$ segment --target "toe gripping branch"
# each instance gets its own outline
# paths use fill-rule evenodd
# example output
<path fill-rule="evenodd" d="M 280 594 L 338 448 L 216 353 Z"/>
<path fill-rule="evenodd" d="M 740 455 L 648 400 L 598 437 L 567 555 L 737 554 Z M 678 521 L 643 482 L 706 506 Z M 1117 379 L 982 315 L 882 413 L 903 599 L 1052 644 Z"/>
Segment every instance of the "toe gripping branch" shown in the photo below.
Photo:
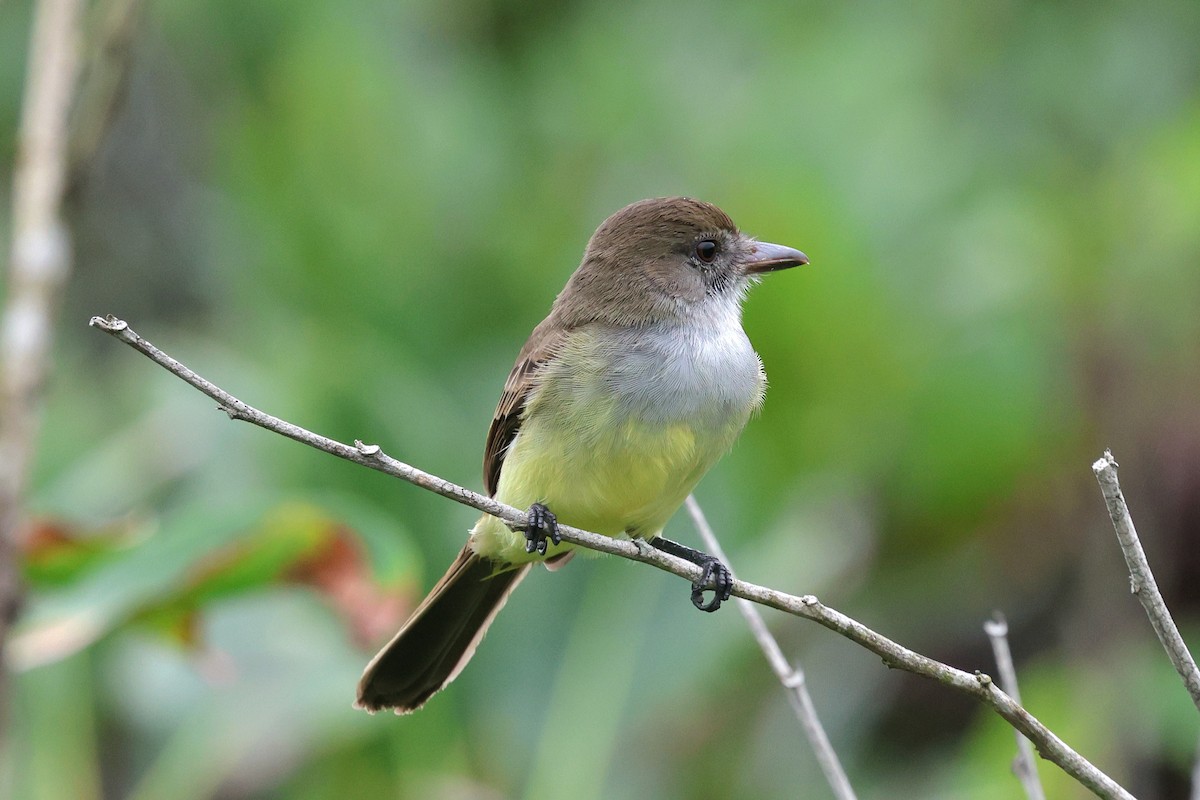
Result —
<path fill-rule="evenodd" d="M 528 522 L 524 530 L 526 542 L 524 550 L 528 553 L 536 552 L 540 555 L 545 555 L 547 551 L 548 541 L 556 545 L 562 541 L 555 515 L 544 505 L 540 503 L 535 503 L 527 510 Z"/>
<path fill-rule="evenodd" d="M 706 612 L 712 612 L 718 609 L 722 602 L 730 598 L 733 581 L 731 570 L 715 557 L 665 538 L 656 537 L 648 543 L 657 549 L 688 561 L 702 568 L 702 573 L 692 584 L 691 601 L 696 608 Z M 705 603 L 703 592 L 711 588 L 714 593 L 712 600 Z"/>

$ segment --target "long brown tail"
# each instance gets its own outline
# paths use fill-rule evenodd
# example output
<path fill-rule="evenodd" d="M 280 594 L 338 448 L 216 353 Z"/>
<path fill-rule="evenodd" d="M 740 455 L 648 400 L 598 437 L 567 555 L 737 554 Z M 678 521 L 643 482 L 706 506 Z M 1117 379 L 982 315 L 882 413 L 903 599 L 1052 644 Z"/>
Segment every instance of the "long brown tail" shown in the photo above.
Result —
<path fill-rule="evenodd" d="M 529 564 L 497 573 L 497 563 L 478 557 L 467 545 L 398 633 L 368 664 L 358 685 L 356 706 L 372 712 L 390 708 L 401 714 L 417 710 L 434 694 L 452 681 L 466 665 L 496 615 L 530 568 Z"/>

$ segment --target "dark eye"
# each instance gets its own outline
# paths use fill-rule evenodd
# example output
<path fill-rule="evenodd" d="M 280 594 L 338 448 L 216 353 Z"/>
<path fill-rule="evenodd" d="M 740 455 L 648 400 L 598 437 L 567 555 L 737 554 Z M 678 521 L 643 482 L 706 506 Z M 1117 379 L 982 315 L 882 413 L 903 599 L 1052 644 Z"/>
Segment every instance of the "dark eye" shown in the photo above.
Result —
<path fill-rule="evenodd" d="M 716 257 L 717 251 L 717 245 L 714 241 L 706 239 L 699 242 L 695 248 L 695 254 L 698 259 L 705 263 L 712 263 Z"/>

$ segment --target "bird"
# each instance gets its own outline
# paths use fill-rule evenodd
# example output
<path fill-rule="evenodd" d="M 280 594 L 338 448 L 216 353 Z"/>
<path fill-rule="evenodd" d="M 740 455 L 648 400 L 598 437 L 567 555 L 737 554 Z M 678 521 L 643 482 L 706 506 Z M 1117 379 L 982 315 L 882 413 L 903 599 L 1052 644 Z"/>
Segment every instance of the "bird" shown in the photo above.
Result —
<path fill-rule="evenodd" d="M 809 263 L 802 251 L 748 237 L 718 206 L 686 197 L 663 197 L 634 202 L 608 217 L 591 236 L 579 265 L 522 348 L 506 382 L 487 435 L 482 465 L 486 493 L 503 503 L 528 510 L 528 525 L 515 531 L 497 517 L 482 515 L 453 563 L 398 632 L 368 664 L 357 687 L 356 706 L 371 712 L 390 709 L 401 715 L 415 711 L 460 674 L 509 596 L 538 561 L 555 570 L 576 552 L 558 535 L 558 522 L 605 535 L 636 538 L 702 566 L 702 575 L 692 584 L 692 603 L 711 612 L 730 596 L 733 575 L 714 557 L 659 535 L 703 475 L 728 450 L 763 401 L 766 384 L 764 369 L 742 326 L 742 303 L 750 286 L 765 274 Z"/>

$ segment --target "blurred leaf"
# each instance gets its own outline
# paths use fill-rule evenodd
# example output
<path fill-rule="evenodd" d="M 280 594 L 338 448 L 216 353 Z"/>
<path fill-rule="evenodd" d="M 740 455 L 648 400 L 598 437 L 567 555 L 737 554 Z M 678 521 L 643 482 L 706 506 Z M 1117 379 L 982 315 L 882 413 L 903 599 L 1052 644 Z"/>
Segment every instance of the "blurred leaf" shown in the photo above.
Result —
<path fill-rule="evenodd" d="M 249 531 L 209 529 L 214 517 L 208 508 L 179 513 L 164 522 L 157 534 L 106 558 L 72 558 L 85 564 L 59 590 L 41 596 L 13 639 L 14 662 L 23 669 L 59 660 L 90 645 L 116 629 L 130 624 L 148 627 L 183 645 L 197 645 L 198 615 L 223 600 L 282 584 L 300 584 L 316 590 L 341 616 L 352 638 L 366 648 L 394 631 L 411 606 L 411 593 L 404 571 L 382 584 L 374 577 L 357 534 L 310 504 L 290 503 L 267 511 Z M 207 537 L 193 536 L 191 526 L 204 526 Z"/>
<path fill-rule="evenodd" d="M 32 521 L 22 545 L 25 577 L 36 589 L 64 585 L 79 579 L 85 573 L 95 569 L 136 544 L 139 538 L 147 532 L 147 525 L 125 522 L 104 527 L 98 530 L 86 530 L 60 519 L 39 518 Z"/>
<path fill-rule="evenodd" d="M 377 585 L 357 534 L 310 504 L 294 503 L 273 509 L 255 527 L 237 540 L 193 563 L 174 592 L 139 609 L 131 621 L 145 624 L 187 645 L 196 645 L 196 616 L 208 607 L 227 598 L 279 584 L 296 583 L 316 589 L 341 616 L 353 638 L 365 647 L 394 631 L 410 610 L 411 594 L 402 588 Z"/>

